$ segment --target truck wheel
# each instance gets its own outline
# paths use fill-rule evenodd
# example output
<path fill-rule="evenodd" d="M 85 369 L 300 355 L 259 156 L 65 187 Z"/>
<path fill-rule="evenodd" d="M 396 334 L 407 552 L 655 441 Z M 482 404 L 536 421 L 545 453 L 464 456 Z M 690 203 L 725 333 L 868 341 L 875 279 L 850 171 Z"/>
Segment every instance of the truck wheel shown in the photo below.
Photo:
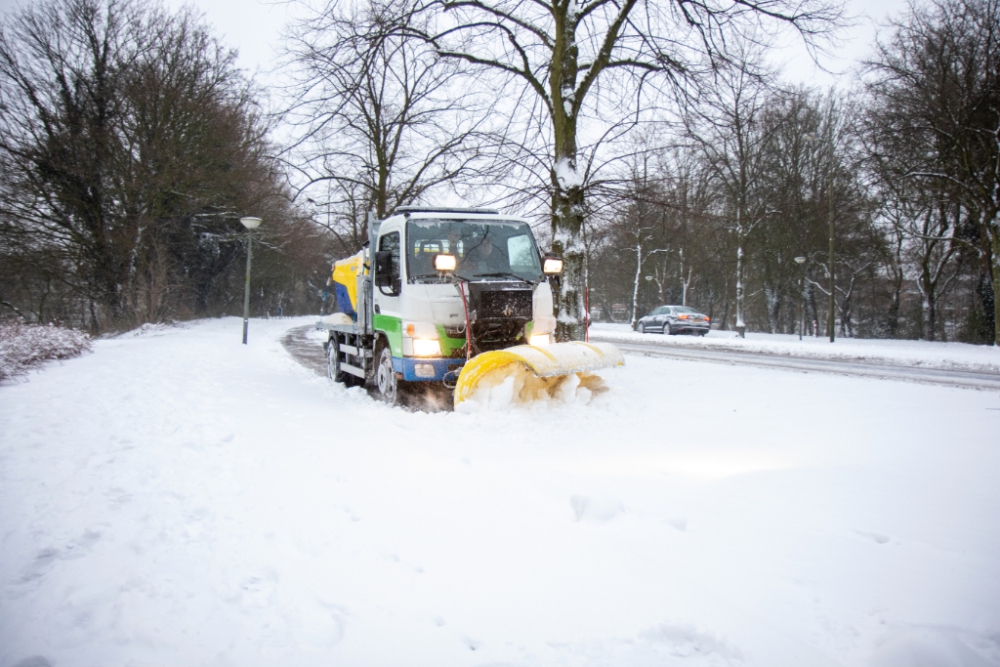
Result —
<path fill-rule="evenodd" d="M 329 378 L 336 382 L 342 382 L 342 374 L 339 369 L 339 344 L 335 337 L 331 337 L 328 341 L 326 349 L 327 353 L 327 373 Z"/>
<path fill-rule="evenodd" d="M 379 398 L 390 405 L 394 405 L 398 403 L 399 388 L 392 362 L 391 348 L 387 345 L 382 343 L 379 348 L 377 365 L 375 371 L 375 389 Z"/>
<path fill-rule="evenodd" d="M 332 380 L 343 384 L 347 387 L 357 386 L 356 377 L 341 370 L 340 363 L 340 357 L 339 342 L 335 336 L 329 340 L 327 347 L 327 367 L 328 377 Z"/>

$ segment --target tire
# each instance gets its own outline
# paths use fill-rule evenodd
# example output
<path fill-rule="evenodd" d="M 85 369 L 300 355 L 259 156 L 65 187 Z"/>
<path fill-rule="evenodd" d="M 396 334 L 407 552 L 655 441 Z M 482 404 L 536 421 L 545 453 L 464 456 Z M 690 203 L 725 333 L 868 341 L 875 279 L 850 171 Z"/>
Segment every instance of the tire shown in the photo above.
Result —
<path fill-rule="evenodd" d="M 327 374 L 330 379 L 335 382 L 343 382 L 343 374 L 340 370 L 339 365 L 339 345 L 335 336 L 329 339 L 326 347 L 327 357 Z"/>
<path fill-rule="evenodd" d="M 335 382 L 341 383 L 348 387 L 356 386 L 361 383 L 361 380 L 355 376 L 342 370 L 340 366 L 339 343 L 335 335 L 329 341 L 327 347 L 327 373 L 329 378 Z"/>
<path fill-rule="evenodd" d="M 377 349 L 377 360 L 374 372 L 374 389 L 378 398 L 389 405 L 396 405 L 399 401 L 400 388 L 392 364 L 391 348 L 386 344 L 382 342 Z"/>
<path fill-rule="evenodd" d="M 669 322 L 665 322 L 663 326 L 663 335 L 674 335 L 675 333 L 672 329 Z"/>
<path fill-rule="evenodd" d="M 641 334 L 645 334 L 645 327 L 644 323 L 640 322 L 637 326 L 637 332 Z"/>

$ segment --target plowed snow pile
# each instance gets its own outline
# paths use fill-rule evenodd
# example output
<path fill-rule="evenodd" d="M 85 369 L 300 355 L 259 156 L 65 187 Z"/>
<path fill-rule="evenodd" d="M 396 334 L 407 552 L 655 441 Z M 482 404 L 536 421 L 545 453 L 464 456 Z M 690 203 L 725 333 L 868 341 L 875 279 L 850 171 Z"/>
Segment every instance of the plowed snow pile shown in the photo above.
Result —
<path fill-rule="evenodd" d="M 572 373 L 562 376 L 538 377 L 520 363 L 511 363 L 490 372 L 482 378 L 471 395 L 464 401 L 456 406 L 456 411 L 463 413 L 472 413 L 484 410 L 501 411 L 518 407 L 542 406 L 552 404 L 588 404 L 593 396 L 607 391 L 607 386 L 601 376 L 588 373 Z"/>

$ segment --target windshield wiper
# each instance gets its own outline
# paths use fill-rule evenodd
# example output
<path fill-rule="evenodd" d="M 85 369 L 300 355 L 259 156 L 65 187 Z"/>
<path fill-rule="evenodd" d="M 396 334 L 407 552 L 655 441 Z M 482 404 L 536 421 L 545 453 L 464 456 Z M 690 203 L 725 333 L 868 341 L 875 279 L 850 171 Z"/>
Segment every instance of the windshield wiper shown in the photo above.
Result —
<path fill-rule="evenodd" d="M 509 272 L 493 272 L 491 273 L 478 273 L 474 274 L 474 277 L 504 277 L 513 278 L 520 281 L 532 283 L 533 281 L 513 273 Z"/>

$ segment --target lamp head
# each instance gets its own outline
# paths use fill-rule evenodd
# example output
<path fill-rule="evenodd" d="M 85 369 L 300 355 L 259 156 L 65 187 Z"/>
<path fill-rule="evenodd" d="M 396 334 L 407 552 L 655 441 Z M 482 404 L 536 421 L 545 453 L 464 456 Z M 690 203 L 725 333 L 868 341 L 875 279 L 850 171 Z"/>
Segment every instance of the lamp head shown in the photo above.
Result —
<path fill-rule="evenodd" d="M 802 256 L 798 256 L 794 258 L 795 262 L 800 265 L 806 262 L 806 257 Z"/>
<path fill-rule="evenodd" d="M 255 217 L 242 217 L 240 221 L 248 230 L 252 230 L 257 228 L 262 222 L 261 218 Z"/>

